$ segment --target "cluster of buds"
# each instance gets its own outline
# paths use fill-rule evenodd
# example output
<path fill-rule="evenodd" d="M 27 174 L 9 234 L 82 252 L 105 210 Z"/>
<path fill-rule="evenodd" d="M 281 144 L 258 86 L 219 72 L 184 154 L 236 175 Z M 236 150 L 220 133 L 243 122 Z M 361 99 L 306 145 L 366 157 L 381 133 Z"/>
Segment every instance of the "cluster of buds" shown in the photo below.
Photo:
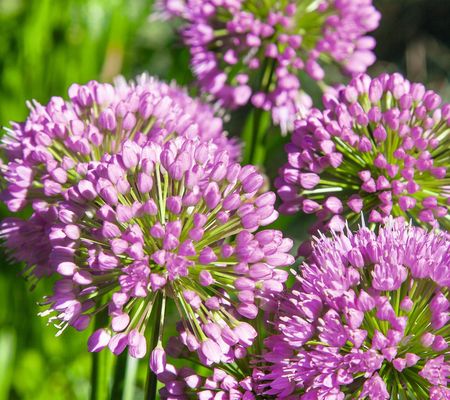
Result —
<path fill-rule="evenodd" d="M 2 199 L 11 212 L 19 211 L 31 203 L 34 215 L 27 221 L 16 218 L 8 218 L 3 221 L 0 233 L 5 240 L 9 251 L 15 259 L 26 262 L 27 275 L 31 281 L 51 272 L 48 259 L 50 244 L 47 239 L 57 214 L 58 203 L 67 198 L 67 191 L 85 177 L 88 171 L 99 163 L 103 155 L 117 153 L 125 141 L 131 141 L 142 146 L 150 140 L 159 144 L 173 137 L 195 138 L 206 143 L 211 142 L 227 152 L 232 160 L 240 159 L 240 146 L 232 139 L 228 139 L 223 129 L 222 122 L 210 106 L 188 96 L 185 91 L 173 85 L 169 85 L 143 74 L 134 82 L 127 82 L 120 78 L 112 85 L 92 81 L 85 85 L 72 85 L 69 89 L 70 102 L 60 97 L 53 97 L 45 107 L 37 103 L 29 104 L 31 111 L 25 123 L 14 123 L 12 129 L 7 131 L 2 141 L 8 162 L 1 166 L 3 177 Z"/>
<path fill-rule="evenodd" d="M 448 212 L 450 201 L 449 173 L 447 169 L 450 139 L 450 103 L 440 107 L 441 99 L 438 94 L 426 89 L 422 84 L 411 83 L 398 74 L 383 74 L 373 79 L 366 75 L 360 75 L 339 91 L 338 96 L 324 95 L 324 111 L 313 110 L 306 119 L 298 121 L 290 143 L 286 147 L 288 160 L 275 183 L 283 203 L 279 211 L 290 214 L 300 211 L 318 216 L 319 226 L 339 231 L 344 228 L 346 218 L 353 226 L 359 219 L 362 211 L 371 223 L 381 223 L 390 215 L 411 219 L 418 225 L 450 228 Z"/>
<path fill-rule="evenodd" d="M 275 194 L 261 192 L 265 180 L 254 166 L 238 164 L 239 146 L 224 134 L 221 121 L 209 106 L 191 98 L 182 90 L 142 75 L 135 84 L 119 80 L 113 85 L 91 82 L 84 86 L 72 85 L 69 91 L 70 103 L 55 97 L 45 106 L 35 103 L 26 122 L 14 125 L 4 142 L 9 162 L 4 165 L 4 200 L 12 212 L 31 204 L 34 212 L 28 221 L 10 217 L 2 223 L 1 233 L 11 253 L 17 260 L 26 262 L 27 277 L 36 280 L 47 274 L 57 276 L 54 291 L 44 302 L 48 309 L 40 313 L 58 326 L 58 335 L 69 326 L 82 330 L 87 328 L 93 317 L 100 313 L 109 315 L 104 327 L 95 331 L 89 339 L 88 350 L 96 352 L 107 346 L 117 355 L 127 348 L 132 356 L 139 358 L 147 353 L 145 332 L 150 323 L 152 331 L 162 323 L 167 299 L 176 305 L 185 330 L 180 336 L 207 364 L 234 360 L 235 354 L 242 354 L 257 335 L 250 323 L 273 294 L 282 291 L 288 274 L 280 268 L 292 264 L 291 241 L 275 230 L 257 230 L 277 219 L 278 213 L 274 210 Z M 161 328 L 159 341 L 164 340 Z"/>
<path fill-rule="evenodd" d="M 330 238 L 320 237 L 314 245 L 312 253 L 300 270 L 297 285 L 280 300 L 279 313 L 275 322 L 276 333 L 265 341 L 269 351 L 264 355 L 268 373 L 261 378 L 259 391 L 283 399 L 299 396 L 304 399 L 353 397 L 386 400 L 392 397 L 446 399 L 450 394 L 448 383 L 450 365 L 446 356 L 450 340 L 449 330 L 450 242 L 447 235 L 430 233 L 397 219 L 388 221 L 387 226 L 381 226 L 377 234 L 364 227 L 355 233 L 340 234 Z"/>
<path fill-rule="evenodd" d="M 366 34 L 377 28 L 380 16 L 373 6 L 371 0 L 334 0 L 270 1 L 263 4 L 253 0 L 223 1 L 163 0 L 160 7 L 169 15 L 182 18 L 184 22 L 181 34 L 191 53 L 191 66 L 201 88 L 215 97 L 224 107 L 235 108 L 250 102 L 255 107 L 271 111 L 274 123 L 279 124 L 284 132 L 291 130 L 297 113 L 305 113 L 311 106 L 310 97 L 300 91 L 301 87 L 299 72 L 303 71 L 314 80 L 321 81 L 326 77 L 322 65 L 332 61 L 338 63 L 347 74 L 364 72 L 376 59 L 372 51 L 375 45 L 374 39 Z"/>
<path fill-rule="evenodd" d="M 293 264 L 293 257 L 287 253 L 292 248 L 292 240 L 283 238 L 281 232 L 272 230 L 254 231 L 276 220 L 278 214 L 274 209 L 275 194 L 271 193 L 257 194 L 264 181 L 254 166 L 243 167 L 231 161 L 227 151 L 219 151 L 215 144 L 178 137 L 161 144 L 151 142 L 141 147 L 136 142 L 126 141 L 117 155 L 103 157 L 100 163 L 88 171 L 85 177 L 67 191 L 66 201 L 59 205 L 59 223 L 52 227 L 49 237 L 52 247 L 49 264 L 61 277 L 48 301 L 49 308 L 44 315 L 56 313 L 50 320 L 57 321 L 61 331 L 70 324 L 79 329 L 86 328 L 92 316 L 107 305 L 110 321 L 106 327 L 93 333 L 89 346 L 92 352 L 108 346 L 116 355 L 135 342 L 142 347 L 133 354 L 145 356 L 144 334 L 153 310 L 160 297 L 174 301 L 186 328 L 187 339 L 205 361 L 220 362 L 234 357 L 233 345 L 243 344 L 235 340 L 237 333 L 252 327 L 243 319 L 254 319 L 266 296 L 282 290 L 288 273 L 278 267 Z M 251 344 L 256 332 L 245 341 L 247 346 Z"/>
<path fill-rule="evenodd" d="M 239 148 L 234 142 L 227 139 L 222 127 L 222 120 L 214 115 L 213 109 L 207 105 L 189 97 L 184 90 L 157 80 L 142 74 L 135 82 L 126 83 L 123 79 L 118 79 L 115 85 L 105 84 L 92 81 L 85 85 L 72 85 L 69 89 L 70 102 L 60 97 L 52 97 L 49 103 L 44 106 L 36 102 L 29 103 L 30 114 L 24 123 L 14 123 L 11 130 L 6 131 L 3 143 L 9 162 L 1 168 L 6 182 L 6 188 L 2 194 L 3 200 L 11 211 L 17 211 L 35 200 L 44 200 L 62 195 L 65 188 L 78 181 L 86 172 L 90 164 L 98 162 L 104 154 L 113 154 L 120 150 L 123 141 L 130 140 L 142 144 L 150 140 L 160 142 L 173 135 L 190 138 L 197 137 L 204 141 L 212 141 L 222 148 L 226 148 L 234 159 L 239 159 Z"/>

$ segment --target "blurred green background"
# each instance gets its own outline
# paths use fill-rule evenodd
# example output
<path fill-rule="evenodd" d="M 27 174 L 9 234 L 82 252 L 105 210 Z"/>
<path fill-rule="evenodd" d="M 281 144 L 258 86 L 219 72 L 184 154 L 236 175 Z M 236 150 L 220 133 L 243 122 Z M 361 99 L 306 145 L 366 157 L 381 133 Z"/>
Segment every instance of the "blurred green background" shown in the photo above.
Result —
<path fill-rule="evenodd" d="M 6 127 L 11 120 L 22 121 L 27 115 L 26 100 L 33 99 L 46 103 L 52 95 L 64 96 L 69 85 L 74 82 L 84 83 L 92 79 L 108 81 L 120 73 L 128 78 L 145 71 L 165 79 L 173 79 L 182 84 L 190 84 L 192 77 L 188 68 L 188 55 L 177 40 L 169 24 L 149 18 L 153 1 L 145 0 L 0 0 L 0 124 Z M 19 274 L 20 266 L 9 263 L 4 254 L 0 252 L 0 399 L 88 399 L 91 359 L 86 350 L 86 342 L 89 332 L 81 333 L 68 329 L 58 339 L 54 336 L 55 328 L 46 326 L 46 319 L 36 316 L 40 309 L 37 303 L 48 290 L 50 284 L 40 285 L 31 293 Z M 449 74 L 450 68 L 450 35 L 448 24 L 450 17 L 450 0 L 374 0 L 375 5 L 383 14 L 381 26 L 375 34 L 378 41 L 377 53 L 379 60 L 370 72 L 375 73 L 400 70 L 413 80 L 421 81 L 439 92 L 448 100 L 450 96 Z M 283 218 L 276 224 L 298 240 L 306 235 L 303 228 L 307 222 Z M 272 157 L 266 170 L 276 172 L 276 166 L 281 160 L 283 140 L 275 140 L 271 145 L 277 157 Z M 143 398 L 142 388 L 145 380 L 145 366 L 143 361 L 139 367 L 135 398 Z M 237 134 L 242 127 L 239 123 L 229 127 L 232 134 Z M 2 219 L 7 213 L 5 209 L 0 208 Z"/>

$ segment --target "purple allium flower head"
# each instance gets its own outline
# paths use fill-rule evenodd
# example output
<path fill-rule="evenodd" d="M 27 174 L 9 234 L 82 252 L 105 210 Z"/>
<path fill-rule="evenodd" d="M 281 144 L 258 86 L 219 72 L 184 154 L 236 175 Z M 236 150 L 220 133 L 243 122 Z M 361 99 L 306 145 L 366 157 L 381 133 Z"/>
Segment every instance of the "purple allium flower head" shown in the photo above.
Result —
<path fill-rule="evenodd" d="M 57 211 L 56 207 L 45 202 L 35 202 L 33 205 L 34 212 L 28 220 L 12 217 L 3 219 L 0 235 L 5 241 L 5 251 L 9 254 L 16 260 L 25 264 L 23 274 L 34 285 L 36 277 L 38 279 L 42 276 L 51 274 L 52 271 L 48 262 L 48 256 L 51 250 L 51 246 L 49 241 L 44 239 L 48 237 L 52 226 L 57 222 Z M 34 246 L 30 252 L 30 245 Z"/>
<path fill-rule="evenodd" d="M 352 226 L 363 212 L 371 223 L 381 222 L 389 215 L 402 216 L 424 226 L 450 228 L 448 212 L 450 201 L 450 192 L 448 163 L 450 138 L 450 104 L 441 105 L 441 98 L 435 93 L 426 89 L 423 85 L 409 82 L 399 74 L 383 74 L 373 79 L 366 75 L 355 77 L 348 86 L 341 89 L 337 97 L 324 95 L 324 111 L 313 110 L 307 118 L 298 121 L 290 143 L 286 147 L 288 161 L 281 170 L 275 185 L 282 200 L 281 212 L 290 213 L 301 211 L 309 214 L 314 213 L 325 226 L 338 231 L 344 228 L 346 218 Z"/>
<path fill-rule="evenodd" d="M 165 369 L 162 373 L 158 374 L 158 378 L 165 386 L 159 390 L 160 399 L 181 399 L 196 398 L 204 400 L 223 399 L 231 399 L 254 400 L 258 397 L 255 396 L 252 377 L 239 375 L 243 373 L 236 364 L 233 369 L 226 369 L 214 368 L 209 375 L 205 377 L 192 369 L 187 367 L 177 368 L 171 364 L 167 364 Z"/>
<path fill-rule="evenodd" d="M 323 62 L 332 61 L 341 65 L 343 70 L 350 74 L 363 72 L 376 60 L 372 50 L 375 45 L 375 39 L 365 34 L 377 28 L 381 16 L 372 5 L 372 0 L 278 1 L 267 1 L 263 4 L 253 0 L 212 1 L 184 0 L 164 0 L 159 3 L 165 13 L 183 19 L 182 37 L 191 54 L 191 65 L 202 89 L 217 98 L 225 107 L 234 108 L 245 105 L 250 101 L 255 107 L 271 111 L 274 123 L 281 125 L 283 131 L 291 130 L 296 112 L 304 112 L 311 107 L 311 99 L 301 89 L 299 72 L 303 71 L 314 80 L 322 81 L 326 75 L 322 67 Z"/>
<path fill-rule="evenodd" d="M 355 232 L 335 234 L 332 238 L 321 237 L 314 243 L 312 253 L 300 270 L 297 283 L 287 296 L 283 296 L 279 306 L 279 313 L 275 321 L 276 333 L 265 341 L 269 351 L 263 356 L 269 365 L 267 375 L 262 378 L 260 388 L 266 394 L 282 399 L 289 397 L 305 399 L 332 398 L 343 399 L 350 394 L 352 398 L 387 399 L 397 397 L 424 399 L 444 393 L 448 385 L 450 366 L 448 358 L 449 330 L 450 241 L 447 235 L 430 233 L 419 227 L 412 227 L 399 218 L 390 220 L 375 233 L 364 227 Z"/>
<path fill-rule="evenodd" d="M 58 97 L 53 97 L 45 107 L 37 102 L 29 103 L 30 114 L 24 123 L 13 123 L 13 130 L 8 130 L 3 140 L 3 144 L 9 162 L 2 167 L 6 188 L 1 194 L 10 211 L 18 211 L 27 203 L 36 199 L 58 198 L 66 188 L 79 181 L 90 163 L 99 161 L 104 153 L 112 154 L 118 151 L 125 140 L 132 140 L 138 143 L 144 143 L 149 140 L 160 142 L 169 135 L 177 135 L 191 138 L 198 137 L 205 142 L 211 140 L 219 146 L 227 149 L 233 158 L 239 158 L 239 147 L 233 142 L 229 142 L 223 131 L 221 119 L 215 116 L 213 111 L 209 106 L 189 97 L 182 89 L 166 84 L 146 75 L 142 75 L 134 82 L 127 83 L 124 79 L 119 78 L 114 86 L 93 81 L 85 85 L 72 85 L 69 89 L 70 102 Z"/>
<path fill-rule="evenodd" d="M 288 274 L 278 267 L 291 265 L 294 258 L 288 254 L 293 242 L 275 230 L 256 230 L 273 222 L 278 214 L 274 209 L 275 193 L 258 193 L 264 181 L 254 166 L 241 166 L 232 160 L 226 151 L 217 149 L 217 144 L 179 136 L 168 139 L 163 143 L 150 142 L 142 146 L 132 141 L 124 142 L 118 154 L 104 156 L 100 163 L 89 170 L 79 182 L 65 193 L 65 202 L 60 205 L 60 213 L 70 213 L 70 217 L 54 226 L 50 235 L 52 246 L 51 260 L 55 269 L 61 276 L 55 287 L 55 293 L 48 299 L 49 309 L 45 314 L 56 313 L 52 319 L 61 320 L 61 330 L 69 324 L 81 329 L 86 327 L 91 315 L 107 303 L 110 320 L 101 331 L 111 339 L 107 344 L 114 353 L 120 353 L 127 346 L 141 357 L 146 353 L 143 335 L 154 306 L 161 298 L 173 300 L 183 321 L 185 342 L 208 364 L 233 358 L 235 347 L 250 347 L 257 333 L 246 321 L 254 319 L 266 298 L 282 289 Z M 88 347 L 94 351 L 99 350 L 96 331 Z M 228 336 L 239 338 L 234 344 Z"/>
<path fill-rule="evenodd" d="M 201 372 L 186 368 L 177 368 L 170 363 L 164 363 L 164 369 L 160 368 L 157 373 L 155 367 L 151 370 L 157 374 L 157 379 L 165 385 L 158 391 L 162 399 L 181 398 L 218 399 L 240 399 L 255 400 L 257 395 L 255 383 L 259 380 L 263 372 L 254 366 L 254 356 L 248 354 L 245 348 L 241 347 L 235 348 L 234 361 L 217 365 L 207 365 L 187 348 L 183 344 L 184 338 L 180 336 L 170 338 L 167 344 L 167 354 L 183 363 L 190 362 L 204 364 Z M 240 340 L 242 331 L 234 333 L 230 331 L 226 336 L 226 341 L 230 343 Z"/>
<path fill-rule="evenodd" d="M 70 101 L 66 102 L 61 97 L 53 97 L 46 106 L 36 103 L 30 104 L 31 113 L 24 123 L 13 125 L 13 129 L 7 132 L 3 140 L 6 156 L 9 162 L 2 166 L 3 186 L 2 198 L 11 211 L 18 211 L 29 203 L 37 203 L 38 210 L 29 221 L 8 217 L 1 225 L 0 234 L 4 237 L 12 255 L 18 260 L 27 262 L 27 268 L 38 277 L 52 271 L 48 267 L 49 243 L 44 243 L 48 236 L 45 232 L 53 212 L 53 206 L 43 214 L 44 202 L 50 203 L 57 208 L 56 202 L 62 200 L 67 190 L 84 178 L 87 171 L 97 163 L 105 153 L 114 154 L 120 149 L 123 142 L 129 140 L 142 145 L 149 141 L 160 143 L 173 135 L 199 139 L 204 142 L 211 141 L 223 150 L 227 150 L 233 160 L 240 159 L 240 148 L 236 142 L 227 138 L 223 130 L 221 119 L 215 116 L 213 109 L 198 100 L 189 97 L 185 91 L 175 86 L 167 84 L 142 74 L 135 82 L 128 83 L 120 77 L 114 85 L 91 82 L 82 86 L 75 84 L 69 88 Z M 69 210 L 63 210 L 65 220 L 71 218 Z M 40 245 L 33 239 L 33 235 L 39 238 Z"/>

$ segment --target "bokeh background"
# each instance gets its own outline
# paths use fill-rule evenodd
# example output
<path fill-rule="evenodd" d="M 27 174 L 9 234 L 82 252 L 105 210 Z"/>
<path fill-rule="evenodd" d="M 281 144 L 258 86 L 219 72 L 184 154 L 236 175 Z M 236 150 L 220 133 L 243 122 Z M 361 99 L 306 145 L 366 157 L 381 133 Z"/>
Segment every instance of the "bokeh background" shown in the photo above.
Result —
<path fill-rule="evenodd" d="M 27 115 L 26 101 L 33 99 L 45 103 L 52 95 L 65 96 L 69 85 L 74 82 L 83 83 L 93 80 L 111 81 L 114 76 L 121 74 L 129 78 L 146 71 L 163 79 L 174 80 L 191 88 L 192 76 L 188 68 L 188 55 L 174 35 L 173 27 L 149 17 L 152 11 L 152 0 L 0 0 L 0 126 L 8 126 L 9 121 L 22 121 Z M 28 284 L 20 277 L 20 265 L 15 265 L 0 251 L 0 399 L 89 399 L 91 359 L 85 348 L 89 332 L 80 333 L 69 329 L 56 339 L 54 327 L 46 325 L 46 320 L 36 315 L 43 295 L 49 292 L 52 283 L 43 284 L 30 292 Z M 380 28 L 376 31 L 378 63 L 370 69 L 372 74 L 388 71 L 401 71 L 411 80 L 423 82 L 440 93 L 446 100 L 450 100 L 450 0 L 373 0 L 383 16 Z M 304 237 L 308 220 L 281 218 L 277 225 L 298 241 Z M 282 160 L 283 139 L 278 137 L 269 142 L 271 156 L 265 167 L 270 177 Z M 126 394 L 126 399 L 142 399 L 147 365 L 142 361 L 138 367 L 136 387 Z M 232 135 L 237 135 L 245 128 L 238 118 L 227 127 Z M 8 214 L 4 206 L 0 212 L 3 219 Z"/>

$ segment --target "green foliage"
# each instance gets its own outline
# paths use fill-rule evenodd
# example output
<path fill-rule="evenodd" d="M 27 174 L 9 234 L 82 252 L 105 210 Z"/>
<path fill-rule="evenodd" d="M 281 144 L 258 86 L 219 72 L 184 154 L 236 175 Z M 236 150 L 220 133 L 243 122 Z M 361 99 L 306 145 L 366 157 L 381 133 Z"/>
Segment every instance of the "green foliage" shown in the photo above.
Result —
<path fill-rule="evenodd" d="M 168 45 L 172 38 L 172 30 L 165 23 L 149 21 L 151 10 L 151 0 L 3 0 L 0 4 L 0 122 L 4 125 L 10 121 L 23 119 L 26 115 L 25 101 L 32 98 L 45 103 L 52 95 L 64 95 L 69 85 L 74 82 L 86 82 L 92 79 L 110 80 L 118 74 L 125 74 L 128 78 L 139 72 L 148 71 L 166 77 L 168 71 L 172 77 L 182 80 L 186 75 L 187 68 L 173 68 L 177 65 L 187 65 L 180 60 L 187 57 L 179 52 L 176 46 Z"/>

